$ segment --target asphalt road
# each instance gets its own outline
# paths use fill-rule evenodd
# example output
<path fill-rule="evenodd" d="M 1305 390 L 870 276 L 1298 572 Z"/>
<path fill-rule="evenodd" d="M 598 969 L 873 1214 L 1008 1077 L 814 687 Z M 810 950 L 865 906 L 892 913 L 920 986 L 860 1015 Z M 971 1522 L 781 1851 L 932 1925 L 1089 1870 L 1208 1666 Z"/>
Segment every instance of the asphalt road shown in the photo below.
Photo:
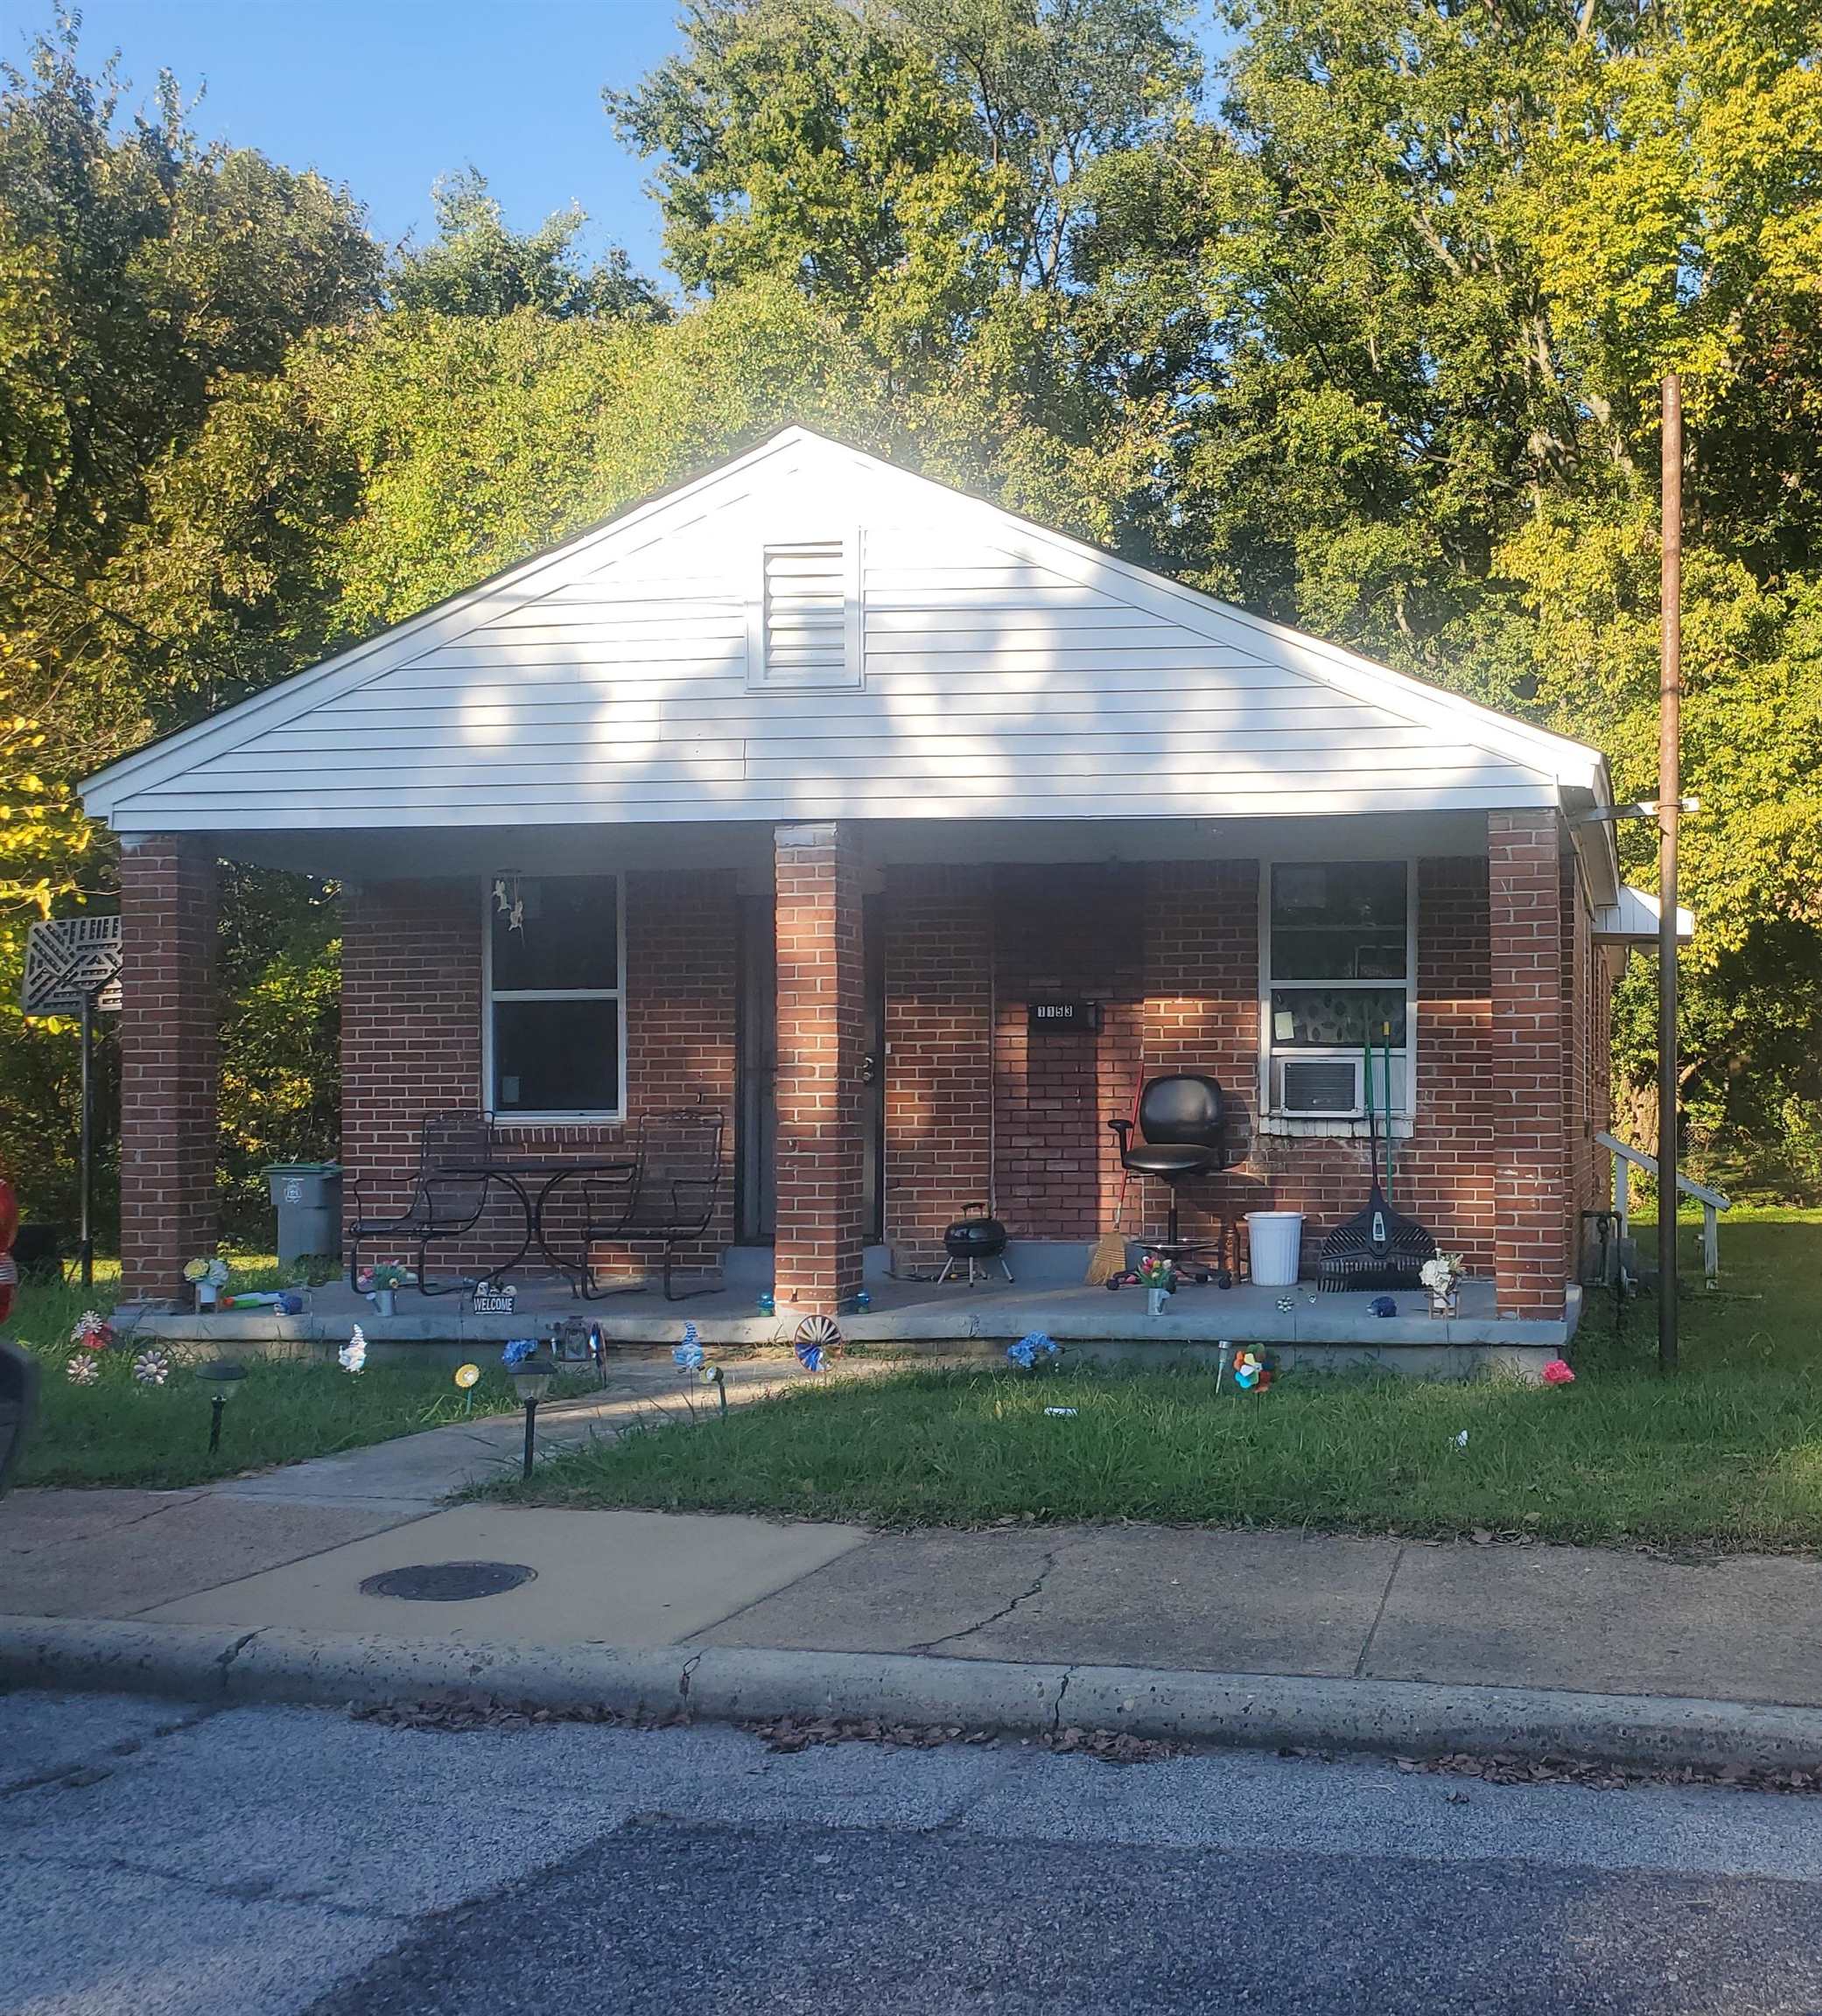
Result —
<path fill-rule="evenodd" d="M 1219 1755 L 1122 1768 L 1007 1744 L 908 1754 L 851 1744 L 781 1757 L 725 1728 L 647 1733 L 573 1726 L 443 1733 L 382 1726 L 319 1710 L 193 1711 L 144 1701 L 37 1696 L 0 1698 L 0 2016 L 455 2016 L 458 2012 L 800 2012 L 1246 2011 L 1275 2012 L 1701 2011 L 1732 2016 L 1822 2011 L 1822 1804 L 1805 1799 L 1711 1789 L 1504 1788 L 1398 1771 L 1387 1763 Z"/>

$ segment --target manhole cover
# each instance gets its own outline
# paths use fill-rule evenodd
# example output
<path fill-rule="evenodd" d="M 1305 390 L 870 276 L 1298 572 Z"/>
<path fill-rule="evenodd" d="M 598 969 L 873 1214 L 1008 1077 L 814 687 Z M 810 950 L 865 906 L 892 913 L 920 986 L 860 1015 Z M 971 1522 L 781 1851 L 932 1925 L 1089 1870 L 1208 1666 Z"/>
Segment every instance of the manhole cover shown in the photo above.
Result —
<path fill-rule="evenodd" d="M 473 1600 L 505 1592 L 536 1578 L 536 1570 L 527 1565 L 502 1562 L 454 1561 L 402 1567 L 369 1576 L 360 1584 L 361 1592 L 407 1600 L 452 1601 Z"/>

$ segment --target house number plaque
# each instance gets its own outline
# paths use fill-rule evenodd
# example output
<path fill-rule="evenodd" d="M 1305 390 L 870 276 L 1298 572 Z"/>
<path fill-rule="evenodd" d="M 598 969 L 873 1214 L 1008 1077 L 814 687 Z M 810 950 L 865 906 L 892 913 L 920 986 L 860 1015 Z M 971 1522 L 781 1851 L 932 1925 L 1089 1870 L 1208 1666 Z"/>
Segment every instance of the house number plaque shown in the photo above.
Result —
<path fill-rule="evenodd" d="M 1101 1021 L 1100 1004 L 1094 1001 L 1073 998 L 1034 1000 L 1027 1004 L 1028 1030 L 1033 1033 L 1098 1032 Z"/>

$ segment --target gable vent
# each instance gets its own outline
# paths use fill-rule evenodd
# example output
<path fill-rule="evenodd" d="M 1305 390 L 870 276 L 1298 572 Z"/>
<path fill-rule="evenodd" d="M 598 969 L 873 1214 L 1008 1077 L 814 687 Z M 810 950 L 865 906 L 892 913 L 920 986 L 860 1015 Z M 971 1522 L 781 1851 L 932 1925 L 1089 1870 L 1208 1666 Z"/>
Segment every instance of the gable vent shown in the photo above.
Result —
<path fill-rule="evenodd" d="M 761 601 L 760 682 L 768 686 L 843 686 L 860 683 L 858 565 L 852 540 L 833 539 L 766 545 L 764 549 Z"/>

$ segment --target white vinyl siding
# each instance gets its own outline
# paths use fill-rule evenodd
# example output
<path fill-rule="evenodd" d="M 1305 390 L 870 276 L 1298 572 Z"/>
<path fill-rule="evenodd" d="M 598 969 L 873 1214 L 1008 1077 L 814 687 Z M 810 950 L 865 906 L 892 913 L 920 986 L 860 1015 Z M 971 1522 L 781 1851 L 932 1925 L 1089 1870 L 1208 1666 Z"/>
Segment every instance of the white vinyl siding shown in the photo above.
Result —
<path fill-rule="evenodd" d="M 1553 806 L 1560 795 L 1550 738 L 1251 619 L 879 464 L 804 438 L 599 532 L 111 771 L 97 802 L 123 832 L 871 818 L 1209 818 Z M 832 585 L 837 547 L 844 576 L 838 660 Z"/>

